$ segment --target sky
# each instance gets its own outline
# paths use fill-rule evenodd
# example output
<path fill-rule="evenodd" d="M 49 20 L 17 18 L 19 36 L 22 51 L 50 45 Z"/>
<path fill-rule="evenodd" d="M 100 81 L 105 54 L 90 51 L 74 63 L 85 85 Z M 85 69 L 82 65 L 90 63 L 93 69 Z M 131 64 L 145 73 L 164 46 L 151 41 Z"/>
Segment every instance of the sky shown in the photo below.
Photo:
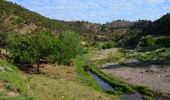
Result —
<path fill-rule="evenodd" d="M 167 13 L 170 13 L 170 0 L 8 0 L 16 3 L 30 10 L 38 13 L 49 18 L 53 19 L 69 21 L 82 21 L 82 20 L 91 22 L 96 23 L 103 23 L 110 22 L 114 20 L 119 20 L 117 19 L 135 21 L 141 19 L 145 19 L 154 21 Z"/>

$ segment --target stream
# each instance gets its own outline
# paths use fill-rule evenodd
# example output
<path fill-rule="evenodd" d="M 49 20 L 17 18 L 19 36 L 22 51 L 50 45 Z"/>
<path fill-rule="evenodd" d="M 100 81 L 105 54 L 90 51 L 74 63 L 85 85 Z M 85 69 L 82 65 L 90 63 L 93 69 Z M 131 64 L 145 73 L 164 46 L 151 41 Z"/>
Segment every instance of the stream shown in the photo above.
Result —
<path fill-rule="evenodd" d="M 92 76 L 100 87 L 106 92 L 109 91 L 114 91 L 114 88 L 109 84 L 103 80 L 94 73 L 90 71 L 87 72 L 91 75 L 92 75 Z M 121 96 L 121 100 L 142 100 L 142 98 L 140 94 L 139 93 L 136 93 L 132 94 L 122 94 Z"/>

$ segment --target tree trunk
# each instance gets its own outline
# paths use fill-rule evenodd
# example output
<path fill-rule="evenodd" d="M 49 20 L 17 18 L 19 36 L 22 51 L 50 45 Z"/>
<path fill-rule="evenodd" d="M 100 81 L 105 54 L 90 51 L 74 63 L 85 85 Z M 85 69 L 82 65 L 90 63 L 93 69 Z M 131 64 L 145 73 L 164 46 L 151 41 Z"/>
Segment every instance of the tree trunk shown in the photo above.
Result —
<path fill-rule="evenodd" d="M 38 62 L 36 72 L 39 72 L 39 69 L 40 65 L 39 67 L 40 64 Z"/>

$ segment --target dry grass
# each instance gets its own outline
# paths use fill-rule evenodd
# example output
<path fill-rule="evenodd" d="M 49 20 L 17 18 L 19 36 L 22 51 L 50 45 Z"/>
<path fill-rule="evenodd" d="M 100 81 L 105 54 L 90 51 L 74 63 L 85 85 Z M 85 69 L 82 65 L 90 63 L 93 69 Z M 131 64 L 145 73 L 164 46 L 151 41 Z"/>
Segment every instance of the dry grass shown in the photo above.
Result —
<path fill-rule="evenodd" d="M 9 87 L 10 85 L 11 90 L 6 87 L 1 91 L 0 92 L 0 99 L 3 95 L 4 96 L 8 98 L 12 98 L 8 96 L 8 92 L 12 92 L 16 88 L 21 88 L 20 95 L 16 97 L 13 97 L 12 100 L 30 100 L 30 96 L 31 97 L 36 100 L 111 100 L 115 99 L 115 97 L 104 93 L 100 91 L 96 91 L 95 89 L 88 86 L 83 83 L 80 80 L 76 71 L 76 67 L 61 66 L 55 65 L 41 65 L 41 73 L 39 74 L 27 74 L 20 71 L 15 67 L 8 63 L 4 61 L 0 61 L 0 65 L 5 67 L 7 70 L 10 65 L 11 71 L 5 71 L 2 73 L 0 73 L 1 77 L 0 78 L 0 83 L 4 82 L 6 84 L 4 80 L 8 81 Z M 3 88 L 4 88 L 3 85 L 0 85 Z"/>
<path fill-rule="evenodd" d="M 78 100 L 109 100 L 114 99 L 114 97 L 97 91 L 96 90 L 84 85 L 84 84 L 79 81 L 75 68 L 75 67 L 62 66 L 56 65 L 40 65 L 42 66 L 41 71 L 44 74 L 35 75 L 37 74 L 29 75 L 27 76 L 30 77 L 28 92 L 28 94 L 38 100 L 43 100 L 41 99 L 48 100 L 52 100 L 56 99 L 63 100 L 73 100 L 71 99 Z"/>

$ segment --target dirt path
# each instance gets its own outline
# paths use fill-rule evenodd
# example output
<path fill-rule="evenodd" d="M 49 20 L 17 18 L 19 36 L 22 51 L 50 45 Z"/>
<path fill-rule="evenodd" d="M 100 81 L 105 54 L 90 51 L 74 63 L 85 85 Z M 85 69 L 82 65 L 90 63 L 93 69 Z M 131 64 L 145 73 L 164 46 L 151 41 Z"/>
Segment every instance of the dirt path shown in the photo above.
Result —
<path fill-rule="evenodd" d="M 161 92 L 170 94 L 170 66 L 167 66 L 163 68 L 160 68 L 160 66 L 154 66 L 156 65 L 148 66 L 146 67 L 148 68 L 141 68 L 137 67 L 137 68 L 128 67 L 118 66 L 118 64 L 115 68 L 115 64 L 110 64 L 108 68 L 108 64 L 106 64 L 105 66 L 104 64 L 102 71 L 106 73 L 111 74 L 111 75 L 119 77 L 129 83 L 134 84 L 148 86 L 157 90 L 161 91 Z"/>

